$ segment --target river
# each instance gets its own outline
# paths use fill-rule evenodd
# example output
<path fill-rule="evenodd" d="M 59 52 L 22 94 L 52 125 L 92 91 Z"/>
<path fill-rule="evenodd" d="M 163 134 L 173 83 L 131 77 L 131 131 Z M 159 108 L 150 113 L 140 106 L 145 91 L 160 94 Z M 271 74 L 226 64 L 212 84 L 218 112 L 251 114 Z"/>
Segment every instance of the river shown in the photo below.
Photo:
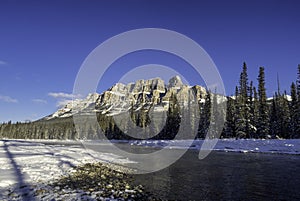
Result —
<path fill-rule="evenodd" d="M 146 189 L 159 198 L 171 200 L 300 200 L 300 155 L 271 154 L 251 153 L 238 153 L 220 152 L 214 151 L 209 156 L 202 160 L 198 160 L 198 152 L 190 149 L 182 158 L 172 165 L 158 172 L 134 176 L 136 182 L 145 185 Z"/>
<path fill-rule="evenodd" d="M 300 200 L 300 155 L 285 154 L 255 153 L 242 153 L 219 151 L 213 151 L 205 159 L 198 160 L 198 150 L 188 150 L 181 158 L 171 165 L 157 172 L 137 175 L 133 175 L 134 182 L 144 185 L 147 191 L 148 191 L 158 198 L 170 200 L 206 200 L 208 201 L 223 200 Z M 115 145 L 124 150 L 135 153 L 150 153 L 159 150 L 154 148 L 135 146 L 131 146 L 127 143 L 117 143 Z M 104 143 L 100 145 L 88 146 L 100 152 L 115 153 L 115 149 L 113 145 Z M 147 166 L 136 163 L 126 165 L 138 169 L 153 165 L 159 166 L 162 160 L 158 160 L 154 164 L 145 157 L 143 163 Z M 170 157 L 174 153 L 180 150 L 174 149 L 169 149 Z M 129 160 L 136 161 L 134 156 Z"/>

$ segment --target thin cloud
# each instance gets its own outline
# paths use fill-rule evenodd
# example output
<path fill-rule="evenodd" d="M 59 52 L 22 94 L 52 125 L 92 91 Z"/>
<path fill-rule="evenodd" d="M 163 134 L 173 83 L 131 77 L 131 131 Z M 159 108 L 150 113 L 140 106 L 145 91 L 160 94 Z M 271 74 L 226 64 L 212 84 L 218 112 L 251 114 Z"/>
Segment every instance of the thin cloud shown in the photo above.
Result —
<path fill-rule="evenodd" d="M 47 104 L 47 101 L 42 99 L 32 99 L 33 102 L 40 104 Z"/>
<path fill-rule="evenodd" d="M 6 65 L 7 63 L 7 62 L 0 60 L 0 65 Z"/>
<path fill-rule="evenodd" d="M 63 107 L 69 103 L 73 102 L 71 101 L 73 100 L 62 99 L 64 100 L 59 100 L 56 105 L 58 107 Z"/>
<path fill-rule="evenodd" d="M 78 98 L 82 97 L 78 94 L 71 94 L 60 92 L 51 92 L 49 93 L 48 94 L 48 95 L 54 98 L 70 99 L 77 98 Z"/>
<path fill-rule="evenodd" d="M 17 103 L 18 101 L 18 100 L 13 98 L 9 96 L 6 96 L 0 95 L 0 101 L 3 101 L 9 103 Z"/>
<path fill-rule="evenodd" d="M 70 94 L 62 92 L 52 92 L 48 93 L 48 96 L 50 96 L 56 99 L 57 99 L 57 101 L 56 105 L 58 108 L 63 107 L 69 103 L 72 102 L 72 99 L 80 99 L 82 96 L 78 94 Z"/>

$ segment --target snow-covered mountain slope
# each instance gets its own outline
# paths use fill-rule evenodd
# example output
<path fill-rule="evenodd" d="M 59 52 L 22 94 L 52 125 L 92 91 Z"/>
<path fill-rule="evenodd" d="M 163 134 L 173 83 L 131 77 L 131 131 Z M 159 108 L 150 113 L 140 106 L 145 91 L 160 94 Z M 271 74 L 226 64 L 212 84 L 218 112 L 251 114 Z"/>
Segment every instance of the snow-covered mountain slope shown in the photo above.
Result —
<path fill-rule="evenodd" d="M 156 78 L 148 80 L 139 80 L 134 83 L 130 83 L 126 85 L 121 83 L 117 83 L 101 94 L 95 93 L 90 94 L 84 99 L 77 99 L 67 104 L 54 113 L 44 118 L 43 120 L 48 120 L 58 118 L 69 117 L 77 113 L 92 114 L 96 112 L 110 116 L 122 113 L 127 111 L 130 109 L 137 111 L 141 109 L 146 109 L 152 108 L 156 111 L 167 111 L 168 109 L 170 99 L 174 96 L 180 104 L 185 104 L 190 101 L 196 101 L 203 102 L 206 95 L 206 88 L 197 85 L 193 86 L 184 85 L 179 76 L 175 76 L 169 80 L 169 84 L 165 84 L 163 80 L 159 78 Z"/>

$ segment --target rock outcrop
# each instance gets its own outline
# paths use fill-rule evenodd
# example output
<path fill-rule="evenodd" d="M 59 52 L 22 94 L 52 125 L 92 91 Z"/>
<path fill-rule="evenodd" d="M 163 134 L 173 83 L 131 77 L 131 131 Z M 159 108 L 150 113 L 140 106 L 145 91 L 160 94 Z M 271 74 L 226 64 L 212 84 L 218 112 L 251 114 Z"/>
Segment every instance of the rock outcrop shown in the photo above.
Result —
<path fill-rule="evenodd" d="M 133 108 L 136 112 L 141 109 L 148 109 L 152 107 L 156 110 L 168 110 L 170 99 L 176 98 L 180 105 L 185 105 L 192 101 L 203 101 L 206 95 L 206 91 L 204 87 L 196 85 L 197 86 L 190 86 L 183 84 L 179 76 L 175 76 L 168 81 L 170 82 L 166 85 L 162 79 L 158 78 L 147 80 L 138 80 L 134 83 L 130 83 L 126 85 L 121 83 L 116 84 L 106 91 L 101 94 L 95 93 L 90 94 L 84 99 L 78 99 L 71 102 L 66 105 L 53 114 L 44 119 L 48 119 L 71 116 L 77 113 L 91 114 L 97 112 L 111 116 L 119 114 Z"/>

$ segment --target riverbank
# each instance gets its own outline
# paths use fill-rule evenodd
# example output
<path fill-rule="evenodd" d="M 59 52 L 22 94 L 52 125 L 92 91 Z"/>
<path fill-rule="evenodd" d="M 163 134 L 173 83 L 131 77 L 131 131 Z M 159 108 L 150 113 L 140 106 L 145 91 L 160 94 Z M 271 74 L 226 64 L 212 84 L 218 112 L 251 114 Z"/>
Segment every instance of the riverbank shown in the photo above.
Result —
<path fill-rule="evenodd" d="M 37 193 L 43 192 L 45 187 L 50 191 L 49 195 L 52 195 L 51 191 L 57 191 L 62 192 L 62 189 L 51 188 L 51 183 L 61 178 L 71 174 L 79 167 L 93 163 L 101 163 L 111 169 L 120 171 L 120 168 L 126 164 L 134 163 L 134 161 L 106 152 L 98 153 L 91 150 L 87 150 L 81 146 L 72 144 L 67 146 L 60 144 L 46 145 L 42 143 L 26 140 L 0 140 L 0 200 L 24 200 L 23 196 L 32 196 L 37 190 Z M 82 191 L 76 192 L 72 188 L 69 192 L 77 195 L 86 194 Z M 12 197 L 8 199 L 7 196 Z M 68 189 L 65 189 L 68 192 Z"/>
<path fill-rule="evenodd" d="M 270 200 L 278 198 L 285 200 L 299 200 L 300 196 L 297 188 L 300 184 L 299 174 L 300 170 L 299 140 L 227 140 L 220 140 L 214 149 L 206 158 L 199 160 L 198 156 L 202 141 L 195 141 L 186 153 L 172 165 L 157 172 L 140 175 L 131 175 L 130 173 L 140 167 L 145 167 L 136 162 L 134 156 L 129 158 L 119 155 L 115 151 L 115 145 L 124 150 L 136 153 L 151 153 L 170 145 L 165 152 L 172 154 L 181 149 L 185 149 L 189 141 L 135 141 L 113 142 L 119 145 L 105 141 L 92 143 L 100 149 L 89 150 L 79 141 L 64 141 L 46 140 L 42 141 L 20 140 L 0 140 L 0 200 L 51 200 L 52 195 L 58 196 L 57 200 L 87 200 L 104 199 L 117 198 L 124 199 L 129 196 L 142 193 L 140 199 L 149 198 L 153 195 L 157 198 L 168 200 L 197 200 L 201 198 L 208 200 L 250 200 Z M 93 182 L 102 176 L 92 173 L 103 171 L 108 173 L 102 185 L 101 181 Z M 163 160 L 158 160 L 151 164 L 148 158 L 144 156 L 144 164 L 160 166 Z M 122 172 L 124 180 L 117 177 L 115 171 Z M 127 184 L 132 181 L 134 182 L 126 188 Z M 152 195 L 144 194 L 145 190 Z"/>
<path fill-rule="evenodd" d="M 9 188 L 2 192 L 1 200 L 36 200 L 40 201 L 57 200 L 142 200 L 158 200 L 154 196 L 147 192 L 145 190 L 143 186 L 134 184 L 132 176 L 129 174 L 131 170 L 123 167 L 105 163 L 101 163 L 88 163 L 74 168 L 67 174 L 49 182 L 30 184 L 24 184 L 20 186 L 16 186 L 13 188 Z"/>

